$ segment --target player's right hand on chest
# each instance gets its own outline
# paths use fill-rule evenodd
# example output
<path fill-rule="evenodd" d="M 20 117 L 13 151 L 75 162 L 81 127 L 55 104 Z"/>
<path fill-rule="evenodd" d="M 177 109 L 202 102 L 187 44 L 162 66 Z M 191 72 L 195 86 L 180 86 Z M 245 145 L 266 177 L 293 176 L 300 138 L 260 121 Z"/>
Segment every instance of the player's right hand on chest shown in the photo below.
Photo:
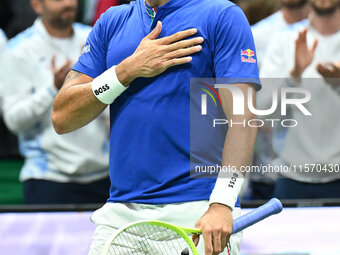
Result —
<path fill-rule="evenodd" d="M 119 64 L 116 68 L 117 75 L 122 84 L 126 85 L 130 83 L 135 79 L 139 77 L 153 77 L 162 73 L 171 67 L 191 62 L 192 60 L 191 54 L 192 55 L 202 50 L 202 44 L 204 40 L 202 37 L 197 37 L 190 39 L 185 38 L 191 37 L 197 33 L 197 29 L 194 28 L 179 32 L 167 37 L 157 39 L 161 32 L 162 28 L 162 23 L 158 21 L 156 28 L 142 40 L 135 52 L 129 57 Z"/>

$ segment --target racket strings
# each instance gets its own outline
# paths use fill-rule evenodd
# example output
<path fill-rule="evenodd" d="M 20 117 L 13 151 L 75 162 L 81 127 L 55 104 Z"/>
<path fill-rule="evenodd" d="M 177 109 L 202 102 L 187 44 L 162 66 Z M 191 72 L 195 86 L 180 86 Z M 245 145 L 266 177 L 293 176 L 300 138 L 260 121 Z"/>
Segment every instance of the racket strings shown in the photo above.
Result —
<path fill-rule="evenodd" d="M 187 242 L 176 232 L 164 227 L 160 226 L 146 224 L 142 225 L 133 226 L 120 233 L 113 241 L 111 244 L 108 255 L 180 255 L 182 251 L 188 247 Z"/>

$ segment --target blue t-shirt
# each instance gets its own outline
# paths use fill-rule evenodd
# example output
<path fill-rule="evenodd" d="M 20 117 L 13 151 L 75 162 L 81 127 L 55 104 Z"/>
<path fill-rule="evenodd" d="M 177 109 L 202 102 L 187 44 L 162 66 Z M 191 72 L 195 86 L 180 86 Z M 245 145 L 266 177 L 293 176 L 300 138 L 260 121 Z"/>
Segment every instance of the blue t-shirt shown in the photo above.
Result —
<path fill-rule="evenodd" d="M 257 64 L 244 61 L 242 51 L 250 49 L 254 61 L 254 44 L 250 28 L 245 15 L 239 7 L 226 0 L 171 0 L 163 6 L 158 7 L 156 17 L 152 24 L 142 0 L 138 0 L 127 5 L 110 8 L 97 22 L 89 36 L 83 53 L 73 69 L 94 78 L 134 53 L 142 39 L 150 33 L 159 19 L 164 24 L 159 39 L 190 28 L 198 28 L 197 36 L 205 37 L 202 52 L 194 55 L 191 63 L 171 68 L 159 76 L 152 78 L 137 78 L 125 92 L 118 97 L 110 107 L 111 129 L 110 146 L 110 171 L 111 185 L 109 202 L 128 202 L 152 204 L 162 204 L 204 200 L 208 200 L 216 180 L 210 179 L 190 178 L 190 98 L 189 93 L 190 79 L 202 77 L 237 78 L 258 78 Z M 221 158 L 223 142 L 219 148 Z"/>

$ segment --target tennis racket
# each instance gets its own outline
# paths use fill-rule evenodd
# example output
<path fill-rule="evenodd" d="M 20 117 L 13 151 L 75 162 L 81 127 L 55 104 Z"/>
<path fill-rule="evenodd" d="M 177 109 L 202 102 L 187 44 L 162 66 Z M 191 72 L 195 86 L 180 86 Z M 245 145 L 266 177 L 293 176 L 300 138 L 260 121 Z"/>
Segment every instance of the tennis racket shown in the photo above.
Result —
<path fill-rule="evenodd" d="M 160 221 L 138 221 L 130 224 L 119 229 L 105 244 L 102 255 L 199 255 L 197 250 L 189 235 L 194 234 L 200 234 L 201 230 L 194 228 L 187 228 L 181 227 Z M 276 214 L 282 211 L 282 204 L 278 199 L 274 198 L 265 204 L 254 210 L 234 220 L 233 225 L 233 234 L 238 232 L 274 214 Z"/>

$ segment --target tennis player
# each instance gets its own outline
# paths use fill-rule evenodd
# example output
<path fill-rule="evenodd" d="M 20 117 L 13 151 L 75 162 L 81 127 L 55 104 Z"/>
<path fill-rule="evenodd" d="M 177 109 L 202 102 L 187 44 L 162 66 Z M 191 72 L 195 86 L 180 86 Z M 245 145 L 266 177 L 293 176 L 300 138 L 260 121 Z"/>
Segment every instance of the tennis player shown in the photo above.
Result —
<path fill-rule="evenodd" d="M 236 170 L 235 175 L 240 178 L 198 179 L 190 178 L 189 107 L 189 94 L 190 78 L 199 77 L 239 78 L 236 86 L 242 90 L 245 96 L 250 87 L 251 96 L 255 97 L 255 89 L 260 87 L 256 82 L 248 84 L 250 78 L 259 78 L 253 39 L 249 25 L 241 9 L 229 1 L 221 0 L 145 0 L 138 0 L 130 4 L 111 8 L 101 16 L 89 36 L 82 55 L 66 79 L 54 102 L 53 121 L 56 131 L 61 134 L 69 132 L 85 125 L 94 119 L 109 105 L 111 118 L 110 163 L 111 188 L 109 202 L 93 214 L 92 220 L 97 226 L 89 254 L 100 254 L 105 241 L 121 226 L 135 220 L 153 219 L 166 221 L 183 226 L 195 226 L 202 229 L 204 242 L 199 242 L 199 254 L 220 254 L 224 249 L 226 254 L 238 254 L 241 234 L 231 237 L 229 247 L 225 250 L 232 230 L 232 219 L 241 215 L 237 197 L 243 182 L 242 173 Z M 233 165 L 238 169 L 249 163 L 257 130 L 239 125 L 229 129 L 226 139 L 219 148 L 221 163 Z M 247 120 L 254 117 L 247 109 L 243 116 L 234 116 L 231 109 L 232 97 L 228 90 L 222 89 L 220 92 L 225 111 L 229 119 L 236 121 Z M 248 56 L 241 55 L 248 50 L 252 53 L 252 61 L 247 61 Z"/>
<path fill-rule="evenodd" d="M 105 126 L 107 117 L 103 115 L 89 125 L 71 134 L 61 136 L 56 133 L 51 122 L 53 101 L 73 63 L 78 59 L 91 28 L 78 23 L 74 23 L 78 0 L 30 0 L 31 6 L 38 16 L 33 25 L 10 40 L 7 44 L 2 56 L 0 72 L 1 92 L 3 96 L 3 117 L 8 129 L 19 137 L 19 145 L 20 151 L 25 161 L 20 173 L 20 179 L 23 183 L 23 194 L 24 202 L 28 204 L 53 204 L 98 203 L 106 201 L 107 197 L 107 190 L 110 185 L 108 170 L 109 165 L 108 136 Z M 84 142 L 84 136 L 88 137 Z"/>

